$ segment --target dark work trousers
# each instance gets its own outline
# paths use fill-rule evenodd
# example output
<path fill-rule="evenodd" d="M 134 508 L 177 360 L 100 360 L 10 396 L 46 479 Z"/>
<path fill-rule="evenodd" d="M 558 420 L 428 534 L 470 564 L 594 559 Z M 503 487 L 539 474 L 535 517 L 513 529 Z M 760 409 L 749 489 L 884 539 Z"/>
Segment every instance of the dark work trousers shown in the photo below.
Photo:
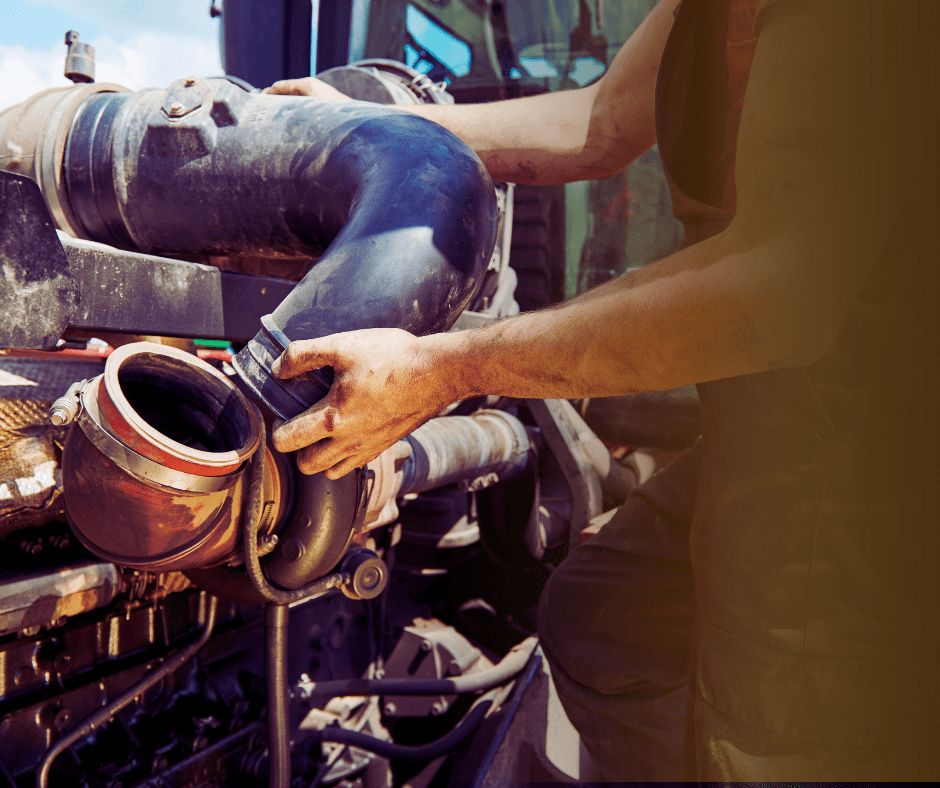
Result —
<path fill-rule="evenodd" d="M 689 533 L 701 460 L 701 440 L 633 492 L 614 517 L 591 540 L 575 547 L 546 583 L 539 608 L 539 634 L 558 692 L 571 723 L 577 728 L 603 779 L 611 781 L 671 781 L 680 779 L 688 701 L 695 604 L 689 550 Z"/>
<path fill-rule="evenodd" d="M 703 443 L 701 439 L 636 490 L 597 535 L 574 549 L 547 581 L 539 606 L 539 634 L 562 704 L 595 763 L 600 777 L 610 782 L 699 780 L 712 782 L 888 779 L 903 773 L 904 758 L 896 740 L 884 734 L 873 735 L 859 744 L 849 744 L 832 723 L 821 723 L 831 736 L 795 735 L 747 720 L 754 710 L 771 715 L 785 711 L 778 702 L 762 702 L 747 691 L 754 679 L 709 663 L 712 673 L 739 687 L 733 700 L 744 704 L 744 713 L 733 716 L 711 703 L 698 687 L 690 703 L 696 606 L 689 546 L 689 532 L 697 489 Z M 793 681 L 786 654 L 762 649 L 728 634 L 729 644 L 698 658 L 714 661 L 713 653 L 732 658 L 743 643 L 752 659 L 764 659 L 768 686 Z M 884 671 L 881 692 L 878 686 L 860 686 L 854 706 L 844 705 L 846 726 L 871 716 L 862 707 L 878 703 L 879 694 L 893 694 L 890 671 Z M 830 710 L 815 706 L 796 685 L 793 702 L 808 704 L 800 713 L 800 720 L 825 719 Z"/>

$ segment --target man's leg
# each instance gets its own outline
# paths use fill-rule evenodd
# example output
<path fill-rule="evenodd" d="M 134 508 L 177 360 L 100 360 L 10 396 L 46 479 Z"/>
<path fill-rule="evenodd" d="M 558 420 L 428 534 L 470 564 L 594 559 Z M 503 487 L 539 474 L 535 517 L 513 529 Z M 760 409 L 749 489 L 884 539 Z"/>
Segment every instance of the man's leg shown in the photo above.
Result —
<path fill-rule="evenodd" d="M 585 544 L 576 546 L 547 582 L 540 604 L 539 633 L 558 692 L 572 725 L 576 727 L 604 780 L 631 781 L 679 780 L 685 732 L 689 669 L 691 662 L 694 596 L 687 540 L 700 461 L 698 443 L 630 495 L 613 519 Z"/>

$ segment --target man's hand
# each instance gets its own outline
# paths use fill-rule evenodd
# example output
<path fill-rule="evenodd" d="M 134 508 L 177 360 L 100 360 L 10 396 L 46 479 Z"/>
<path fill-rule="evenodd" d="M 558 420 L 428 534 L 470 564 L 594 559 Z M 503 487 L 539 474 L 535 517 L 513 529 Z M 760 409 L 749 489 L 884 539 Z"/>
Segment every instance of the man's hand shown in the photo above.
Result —
<path fill-rule="evenodd" d="M 269 94 L 316 97 L 321 99 L 342 100 L 350 100 L 350 98 L 330 85 L 314 77 L 308 77 L 299 79 L 281 80 L 276 82 L 261 92 Z"/>
<path fill-rule="evenodd" d="M 277 378 L 290 378 L 316 368 L 331 366 L 336 376 L 328 395 L 304 413 L 279 426 L 273 433 L 274 446 L 281 452 L 300 450 L 296 461 L 301 471 L 309 475 L 323 470 L 328 478 L 335 479 L 366 463 L 460 397 L 453 375 L 448 374 L 429 349 L 431 344 L 401 329 L 368 329 L 314 339 L 293 342 L 275 363 L 273 371 Z"/>

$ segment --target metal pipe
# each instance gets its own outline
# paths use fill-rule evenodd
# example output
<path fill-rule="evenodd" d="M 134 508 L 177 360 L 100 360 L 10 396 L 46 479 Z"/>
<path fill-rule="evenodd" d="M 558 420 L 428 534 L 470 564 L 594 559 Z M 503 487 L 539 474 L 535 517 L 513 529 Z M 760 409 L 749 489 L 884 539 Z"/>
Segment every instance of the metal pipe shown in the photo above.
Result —
<path fill-rule="evenodd" d="M 267 699 L 269 768 L 269 788 L 288 788 L 291 775 L 290 761 L 291 755 L 288 710 L 287 655 L 288 606 L 270 603 L 265 606 L 265 664 Z"/>
<path fill-rule="evenodd" d="M 470 416 L 442 417 L 429 421 L 404 439 L 411 447 L 411 452 L 402 465 L 403 478 L 399 495 L 421 492 L 458 481 L 490 476 L 504 480 L 522 471 L 526 465 L 530 444 L 525 428 L 515 417 L 503 411 L 493 410 L 481 410 Z"/>
<path fill-rule="evenodd" d="M 166 90 L 91 94 L 74 113 L 62 166 L 70 207 L 83 232 L 92 239 L 123 248 L 173 255 L 250 253 L 256 255 L 307 257 L 320 260 L 276 309 L 257 336 L 236 358 L 235 367 L 265 405 L 282 418 L 294 417 L 318 400 L 330 385 L 322 372 L 285 382 L 270 377 L 270 365 L 290 341 L 360 328 L 395 326 L 421 335 L 449 329 L 471 298 L 491 256 L 497 228 L 497 207 L 494 187 L 480 160 L 461 140 L 435 123 L 398 109 L 361 102 L 329 102 L 306 98 L 248 93 L 224 79 L 188 79 L 175 82 Z"/>
<path fill-rule="evenodd" d="M 103 607 L 111 602 L 125 590 L 126 585 L 118 568 L 112 563 L 91 562 L 80 565 L 63 567 L 53 571 L 17 578 L 0 583 L 0 635 L 38 626 L 46 626 L 65 617 L 71 617 Z"/>
<path fill-rule="evenodd" d="M 120 711 L 153 686 L 174 672 L 200 650 L 210 638 L 215 625 L 217 602 L 216 597 L 208 596 L 208 605 L 205 624 L 201 633 L 191 644 L 167 659 L 128 690 L 88 717 L 46 751 L 36 771 L 36 788 L 48 788 L 48 780 L 53 762 L 61 753 L 115 717 Z"/>
<path fill-rule="evenodd" d="M 335 680 L 302 685 L 301 690 L 305 697 L 321 696 L 412 695 L 446 695 L 472 693 L 493 688 L 506 682 L 522 671 L 537 645 L 537 639 L 531 636 L 516 646 L 496 665 L 487 669 L 454 678 L 432 680 L 408 679 L 359 679 Z"/>

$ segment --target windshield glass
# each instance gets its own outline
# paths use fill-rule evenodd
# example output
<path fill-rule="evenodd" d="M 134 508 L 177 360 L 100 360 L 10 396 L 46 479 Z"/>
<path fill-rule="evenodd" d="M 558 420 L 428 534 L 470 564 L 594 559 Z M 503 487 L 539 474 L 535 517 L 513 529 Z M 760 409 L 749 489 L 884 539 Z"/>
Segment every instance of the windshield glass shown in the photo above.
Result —
<path fill-rule="evenodd" d="M 404 39 L 402 43 L 405 62 L 433 78 L 453 86 L 515 83 L 552 90 L 586 86 L 601 76 L 620 47 L 652 7 L 653 0 L 617 4 L 598 0 L 488 0 L 410 0 L 404 4 Z M 392 0 L 374 0 L 371 4 L 372 17 L 386 19 Z M 371 51 L 370 56 L 402 59 L 402 53 Z M 384 46 L 394 48 L 399 44 L 393 35 L 385 35 Z M 372 36 L 374 44 L 383 46 Z"/>

